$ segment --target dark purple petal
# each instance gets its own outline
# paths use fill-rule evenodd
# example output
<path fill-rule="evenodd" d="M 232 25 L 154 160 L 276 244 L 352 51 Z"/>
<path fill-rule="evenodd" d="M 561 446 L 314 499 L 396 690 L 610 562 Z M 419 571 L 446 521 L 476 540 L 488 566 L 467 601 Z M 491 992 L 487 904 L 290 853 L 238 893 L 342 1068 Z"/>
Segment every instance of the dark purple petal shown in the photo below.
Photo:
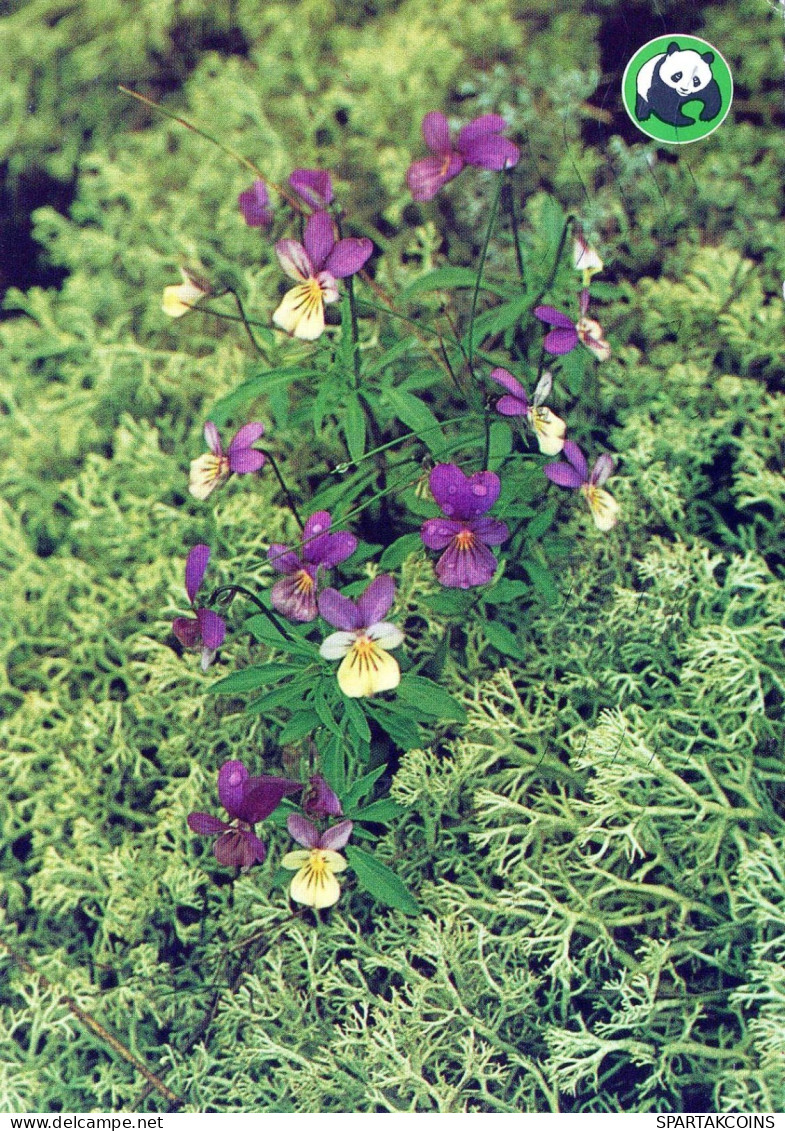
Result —
<path fill-rule="evenodd" d="M 469 524 L 469 528 L 481 542 L 487 545 L 501 545 L 509 536 L 509 531 L 507 526 L 503 521 L 488 517 L 482 517 L 474 520 Z"/>
<path fill-rule="evenodd" d="M 172 624 L 172 630 L 175 636 L 185 648 L 190 648 L 195 647 L 201 642 L 201 630 L 199 622 L 195 617 L 176 617 Z"/>
<path fill-rule="evenodd" d="M 466 528 L 466 524 L 460 521 L 450 520 L 442 518 L 433 518 L 425 521 L 421 530 L 421 538 L 425 546 L 432 550 L 439 551 L 445 549 L 452 539 Z"/>
<path fill-rule="evenodd" d="M 316 567 L 300 563 L 295 572 L 289 573 L 274 584 L 271 590 L 271 603 L 273 608 L 292 621 L 303 623 L 315 620 L 318 614 L 315 579 Z"/>
<path fill-rule="evenodd" d="M 578 472 L 567 464 L 562 462 L 546 464 L 543 469 L 545 475 L 552 482 L 560 486 L 573 489 L 580 487 L 585 481 Z"/>
<path fill-rule="evenodd" d="M 366 237 L 358 238 L 349 237 L 338 241 L 324 263 L 324 269 L 336 278 L 343 278 L 352 275 L 361 270 L 373 251 L 373 242 Z"/>
<path fill-rule="evenodd" d="M 459 174 L 464 165 L 463 159 L 456 154 L 445 158 L 433 157 L 427 157 L 412 163 L 407 171 L 406 178 L 407 184 L 415 201 L 430 201 L 444 185 Z"/>
<path fill-rule="evenodd" d="M 214 454 L 219 456 L 223 455 L 223 451 L 218 430 L 214 422 L 209 420 L 205 423 L 204 430 L 205 440 L 210 451 Z"/>
<path fill-rule="evenodd" d="M 235 818 L 239 817 L 243 798 L 250 775 L 249 771 L 240 760 L 226 760 L 219 769 L 218 780 L 218 794 L 220 802 L 229 815 Z"/>
<path fill-rule="evenodd" d="M 271 544 L 268 550 L 268 559 L 275 569 L 280 572 L 287 574 L 296 572 L 303 567 L 302 559 L 293 551 L 285 545 L 281 544 Z"/>
<path fill-rule="evenodd" d="M 429 480 L 430 489 L 437 503 L 447 517 L 462 520 L 472 519 L 486 513 L 494 504 L 499 496 L 501 485 L 498 476 L 488 471 L 478 472 L 468 477 L 454 464 L 439 464 L 432 470 Z"/>
<path fill-rule="evenodd" d="M 246 785 L 238 816 L 242 820 L 252 825 L 268 817 L 280 803 L 284 796 L 301 791 L 304 786 L 299 781 L 272 776 L 263 775 L 250 779 Z"/>
<path fill-rule="evenodd" d="M 191 549 L 187 558 L 185 576 L 185 586 L 187 594 L 192 605 L 201 583 L 210 558 L 210 548 L 204 544 L 198 544 Z"/>
<path fill-rule="evenodd" d="M 306 169 L 295 169 L 289 177 L 289 184 L 308 205 L 315 209 L 322 209 L 331 203 L 334 198 L 330 175 L 327 171 Z"/>
<path fill-rule="evenodd" d="M 193 832 L 199 835 L 214 835 L 221 832 L 231 827 L 226 822 L 212 815 L 200 812 L 195 812 L 188 815 L 187 822 L 189 829 Z"/>
<path fill-rule="evenodd" d="M 498 400 L 495 407 L 500 414 L 507 416 L 524 416 L 528 415 L 530 407 L 528 401 L 522 400 L 515 396 L 505 395 Z"/>
<path fill-rule="evenodd" d="M 334 817 L 342 815 L 342 810 L 339 798 L 321 775 L 315 774 L 309 780 L 309 784 L 304 793 L 301 804 L 304 811 L 309 817 L 320 819 L 327 817 Z"/>
<path fill-rule="evenodd" d="M 239 194 L 238 199 L 238 205 L 247 225 L 253 227 L 267 227 L 272 224 L 273 216 L 265 183 L 261 180 L 255 180 L 251 188 Z"/>
<path fill-rule="evenodd" d="M 239 429 L 232 439 L 229 445 L 229 453 L 248 448 L 256 441 L 263 436 L 265 429 L 264 423 L 259 422 L 250 422 Z"/>
<path fill-rule="evenodd" d="M 287 827 L 290 834 L 296 842 L 307 848 L 314 848 L 318 846 L 320 837 L 318 831 L 313 823 L 299 814 L 290 814 L 287 820 Z"/>
<path fill-rule="evenodd" d="M 368 627 L 382 621 L 392 605 L 395 597 L 395 581 L 390 575 L 382 575 L 375 578 L 357 600 L 357 607 L 361 627 Z"/>
<path fill-rule="evenodd" d="M 246 830 L 233 829 L 220 836 L 214 845 L 213 851 L 218 863 L 223 866 L 239 868 L 244 870 L 249 868 L 255 863 L 264 861 L 266 854 L 266 848 L 262 841 L 251 832 Z"/>
<path fill-rule="evenodd" d="M 507 128 L 507 123 L 502 116 L 494 114 L 485 114 L 464 125 L 459 132 L 457 142 L 457 148 L 463 153 L 464 145 L 482 138 L 498 134 Z"/>
<path fill-rule="evenodd" d="M 312 214 L 306 224 L 303 243 L 306 251 L 313 265 L 314 274 L 320 273 L 327 258 L 335 246 L 335 238 L 333 221 L 328 212 L 322 210 Z"/>
<path fill-rule="evenodd" d="M 606 453 L 599 456 L 595 462 L 588 481 L 591 485 L 600 487 L 604 484 L 612 473 L 614 468 L 614 462 L 613 457 Z"/>
<path fill-rule="evenodd" d="M 494 382 L 498 384 L 514 397 L 526 401 L 527 395 L 524 387 L 519 380 L 512 375 L 509 371 L 501 367 L 497 367 L 491 371 L 490 377 Z"/>
<path fill-rule="evenodd" d="M 347 843 L 350 837 L 353 827 L 353 821 L 346 820 L 326 830 L 321 836 L 318 847 L 323 849 L 336 850 L 344 847 Z"/>
<path fill-rule="evenodd" d="M 196 613 L 201 632 L 202 642 L 206 650 L 213 651 L 219 648 L 225 639 L 226 625 L 223 618 L 210 609 L 198 608 Z"/>
<path fill-rule="evenodd" d="M 577 330 L 574 326 L 567 329 L 555 329 L 549 332 L 546 336 L 543 343 L 545 349 L 552 353 L 559 355 L 565 354 L 569 352 L 577 345 L 579 338 Z"/>
<path fill-rule="evenodd" d="M 564 445 L 562 454 L 580 475 L 583 482 L 587 481 L 588 475 L 588 465 L 585 457 L 579 446 L 573 441 L 567 440 Z"/>
<path fill-rule="evenodd" d="M 427 147 L 435 154 L 442 156 L 449 154 L 451 149 L 449 123 L 444 114 L 438 111 L 426 113 L 422 122 L 422 134 Z"/>
<path fill-rule="evenodd" d="M 495 136 L 488 136 L 477 138 L 460 146 L 460 151 L 466 163 L 483 169 L 497 171 L 515 166 L 519 160 L 520 152 L 517 146 L 506 138 Z"/>
<path fill-rule="evenodd" d="M 251 448 L 242 448 L 229 453 L 229 466 L 231 471 L 238 474 L 252 473 L 261 469 L 264 465 L 266 461 L 266 456 L 261 452 Z"/>
<path fill-rule="evenodd" d="M 456 537 L 450 544 L 436 565 L 435 570 L 438 578 L 443 586 L 465 589 L 475 586 L 486 584 L 492 579 L 497 567 L 497 561 L 493 554 L 475 537 L 468 546 L 461 545 Z"/>
<path fill-rule="evenodd" d="M 548 324 L 562 328 L 575 328 L 575 324 L 567 315 L 550 305 L 540 305 L 535 308 L 533 312 L 537 318 Z"/>
<path fill-rule="evenodd" d="M 317 562 L 327 568 L 331 568 L 339 564 L 353 554 L 357 546 L 357 540 L 355 536 L 347 532 L 337 532 L 326 536 L 326 545 L 320 549 L 320 556 Z"/>
<path fill-rule="evenodd" d="M 333 588 L 327 588 L 320 593 L 318 600 L 319 613 L 327 623 L 340 630 L 351 631 L 358 629 L 362 626 L 362 619 L 355 603 L 342 595 Z"/>

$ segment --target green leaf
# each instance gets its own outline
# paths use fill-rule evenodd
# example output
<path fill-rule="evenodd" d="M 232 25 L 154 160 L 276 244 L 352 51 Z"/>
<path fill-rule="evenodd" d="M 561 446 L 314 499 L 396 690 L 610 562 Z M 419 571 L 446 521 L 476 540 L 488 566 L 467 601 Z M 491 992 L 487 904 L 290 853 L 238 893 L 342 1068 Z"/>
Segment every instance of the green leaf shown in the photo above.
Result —
<path fill-rule="evenodd" d="M 470 602 L 465 593 L 457 592 L 438 591 L 422 598 L 422 602 L 426 607 L 439 614 L 448 616 L 459 615 L 465 612 Z"/>
<path fill-rule="evenodd" d="M 462 722 L 466 722 L 466 710 L 451 695 L 435 682 L 424 677 L 407 674 L 402 677 L 398 690 L 399 698 L 413 705 L 424 713 L 437 718 Z"/>
<path fill-rule="evenodd" d="M 446 441 L 440 425 L 433 413 L 421 399 L 399 388 L 386 388 L 385 396 L 398 417 L 428 448 L 434 458 L 439 459 L 444 452 Z"/>
<path fill-rule="evenodd" d="M 475 269 L 463 267 L 446 267 L 434 270 L 416 280 L 401 292 L 401 299 L 405 301 L 421 293 L 425 293 L 436 290 L 446 290 L 464 288 L 475 288 L 477 276 Z M 487 290 L 497 294 L 506 293 L 504 289 L 487 281 L 484 277 L 481 282 L 481 290 Z"/>
<path fill-rule="evenodd" d="M 251 632 L 258 642 L 267 644 L 277 649 L 305 657 L 312 660 L 318 655 L 318 649 L 291 630 L 289 636 L 284 635 L 265 614 L 255 614 L 244 622 L 244 629 Z"/>
<path fill-rule="evenodd" d="M 258 397 L 269 393 L 274 389 L 287 386 L 296 380 L 315 382 L 322 376 L 318 370 L 304 369 L 298 366 L 288 366 L 265 370 L 257 370 L 252 376 L 214 404 L 209 414 L 209 418 L 220 427 L 230 418 L 236 415 L 241 408 Z"/>
<path fill-rule="evenodd" d="M 277 682 L 284 676 L 302 672 L 301 668 L 296 666 L 271 662 L 261 666 L 252 666 L 237 672 L 217 681 L 207 688 L 209 694 L 231 694 L 256 690 L 261 687 Z"/>
<path fill-rule="evenodd" d="M 359 809 L 347 810 L 347 816 L 354 820 L 385 823 L 406 812 L 406 808 L 388 797 L 373 802 L 364 808 Z"/>
<path fill-rule="evenodd" d="M 550 607 L 554 607 L 559 604 L 560 596 L 556 582 L 549 570 L 537 563 L 525 560 L 520 563 L 528 574 L 535 589 Z"/>
<path fill-rule="evenodd" d="M 356 700 L 349 698 L 344 698 L 344 710 L 351 729 L 359 740 L 367 745 L 371 743 L 371 733 L 363 709 Z"/>
<path fill-rule="evenodd" d="M 502 421 L 494 421 L 490 426 L 489 434 L 490 440 L 488 451 L 488 459 L 487 468 L 495 472 L 509 455 L 512 450 L 513 438 L 512 430 L 508 424 Z"/>
<path fill-rule="evenodd" d="M 488 604 L 493 605 L 502 604 L 518 600 L 528 595 L 531 587 L 525 582 L 501 578 L 484 596 L 483 601 Z"/>
<path fill-rule="evenodd" d="M 397 874 L 371 854 L 353 845 L 348 845 L 345 850 L 346 858 L 354 871 L 361 888 L 366 891 L 384 905 L 411 915 L 417 915 L 420 911 L 418 904 L 409 890 Z"/>
<path fill-rule="evenodd" d="M 335 735 L 341 735 L 341 730 L 324 693 L 321 686 L 317 684 L 315 691 L 312 697 L 312 704 L 322 724 Z"/>
<path fill-rule="evenodd" d="M 526 655 L 522 647 L 518 642 L 513 632 L 505 626 L 495 621 L 485 621 L 483 625 L 483 632 L 487 641 L 502 654 L 521 660 L 526 659 Z"/>
<path fill-rule="evenodd" d="M 342 736 L 333 735 L 326 744 L 321 751 L 321 772 L 330 787 L 341 797 L 344 792 L 346 771 L 344 753 L 344 741 Z"/>
<path fill-rule="evenodd" d="M 375 783 L 387 770 L 387 765 L 383 764 L 367 773 L 357 780 L 343 799 L 344 808 L 348 809 L 356 805 L 360 798 L 366 795 L 371 789 Z"/>
<path fill-rule="evenodd" d="M 571 394 L 576 397 L 580 395 L 583 388 L 585 375 L 590 356 L 588 350 L 581 346 L 576 346 L 573 350 L 562 356 L 560 374 L 565 380 Z"/>
<path fill-rule="evenodd" d="M 344 402 L 342 423 L 348 449 L 351 459 L 355 461 L 360 460 L 365 453 L 366 429 L 366 418 L 358 394 L 352 392 L 347 394 Z"/>
<path fill-rule="evenodd" d="M 423 737 L 416 722 L 410 717 L 377 705 L 368 709 L 378 724 L 399 748 L 405 751 L 420 748 L 423 744 Z"/>
<path fill-rule="evenodd" d="M 527 539 L 534 541 L 541 539 L 544 534 L 550 529 L 553 524 L 559 504 L 553 503 L 542 512 L 532 519 L 532 521 L 527 525 L 526 532 Z"/>
<path fill-rule="evenodd" d="M 411 533 L 402 536 L 397 539 L 386 548 L 382 554 L 379 562 L 380 570 L 391 570 L 398 567 L 413 553 L 422 551 L 423 545 L 420 533 Z"/>
<path fill-rule="evenodd" d="M 299 740 L 314 733 L 321 725 L 320 717 L 313 709 L 308 709 L 296 711 L 281 731 L 278 737 L 278 741 L 281 745 Z"/>
<path fill-rule="evenodd" d="M 313 685 L 313 676 L 309 675 L 305 679 L 301 678 L 287 682 L 283 687 L 277 688 L 266 695 L 257 698 L 248 703 L 245 708 L 245 713 L 252 714 L 265 714 L 283 706 L 291 709 L 293 703 L 301 696 L 304 701 L 307 690 Z"/>

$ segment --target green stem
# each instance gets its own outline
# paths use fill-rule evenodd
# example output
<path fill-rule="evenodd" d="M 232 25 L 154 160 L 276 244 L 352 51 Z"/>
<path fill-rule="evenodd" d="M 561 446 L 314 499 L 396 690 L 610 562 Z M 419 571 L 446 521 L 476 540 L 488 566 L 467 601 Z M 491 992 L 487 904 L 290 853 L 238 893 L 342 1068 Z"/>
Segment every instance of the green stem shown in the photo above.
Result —
<path fill-rule="evenodd" d="M 262 449 L 257 449 L 262 452 L 269 461 L 272 467 L 280 486 L 286 497 L 290 509 L 300 529 L 304 529 L 304 524 L 300 516 L 292 495 L 285 482 L 274 458 L 268 450 Z"/>
<path fill-rule="evenodd" d="M 280 633 L 290 640 L 297 639 L 290 630 L 288 625 L 277 616 L 272 610 L 268 608 L 248 589 L 242 585 L 228 584 L 216 588 L 209 597 L 207 604 L 211 605 L 221 596 L 225 593 L 236 594 L 241 594 L 254 603 L 259 610 L 273 625 Z"/>
<path fill-rule="evenodd" d="M 231 294 L 235 301 L 238 308 L 240 318 L 251 342 L 258 355 L 269 365 L 272 363 L 259 344 L 251 328 L 251 324 L 246 316 L 243 305 L 239 296 L 234 289 L 227 287 L 225 293 Z"/>
<path fill-rule="evenodd" d="M 473 334 L 480 287 L 489 245 L 498 210 L 501 193 L 504 182 L 504 171 L 502 171 L 498 179 L 496 190 L 492 203 L 488 224 L 480 257 L 475 285 L 472 297 L 468 340 L 467 359 L 469 368 L 471 372 L 474 348 Z"/>
<path fill-rule="evenodd" d="M 341 475 L 353 467 L 357 467 L 363 462 L 379 453 L 390 449 L 412 438 L 420 439 L 427 433 L 455 423 L 464 423 L 468 418 L 479 416 L 479 413 L 465 412 L 460 415 L 443 421 L 436 425 L 417 431 L 410 431 L 399 437 L 369 451 L 357 459 L 339 464 Z"/>
<path fill-rule="evenodd" d="M 526 274 L 521 245 L 519 224 L 515 196 L 511 185 L 508 181 L 505 185 L 503 201 L 509 216 L 518 271 L 523 290 L 527 290 Z"/>
<path fill-rule="evenodd" d="M 353 379 L 352 388 L 355 390 L 359 388 L 361 377 L 361 370 L 359 346 L 359 334 L 356 303 L 354 288 L 354 280 L 352 276 L 349 276 L 346 281 L 349 301 L 351 328 L 353 348 Z"/>

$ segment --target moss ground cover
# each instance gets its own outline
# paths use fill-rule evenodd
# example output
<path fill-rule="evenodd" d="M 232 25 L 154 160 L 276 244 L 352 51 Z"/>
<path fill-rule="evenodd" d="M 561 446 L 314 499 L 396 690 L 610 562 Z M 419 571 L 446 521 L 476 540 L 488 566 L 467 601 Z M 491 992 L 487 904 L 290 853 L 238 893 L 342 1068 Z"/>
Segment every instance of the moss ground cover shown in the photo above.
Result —
<path fill-rule="evenodd" d="M 677 150 L 644 141 L 621 111 L 616 92 L 626 57 L 664 28 L 638 6 L 509 3 L 249 4 L 84 4 L 65 14 L 43 0 L 4 16 L 3 194 L 12 204 L 2 238 L 18 248 L 32 185 L 50 186 L 30 222 L 41 261 L 25 274 L 8 257 L 0 368 L 0 550 L 5 598 L 0 633 L 2 875 L 0 1108 L 7 1111 L 619 1111 L 782 1110 L 785 1103 L 783 659 L 783 372 L 782 25 L 774 7 L 754 0 L 694 7 L 686 27 L 675 3 L 659 5 L 664 18 L 720 47 L 733 71 L 737 94 L 729 120 L 706 141 Z M 267 547 L 295 542 L 299 531 L 273 473 L 233 478 L 205 504 L 187 492 L 208 414 L 227 439 L 247 419 L 265 423 L 265 442 L 300 496 L 334 509 L 361 472 L 334 473 L 359 451 L 320 347 L 266 332 L 286 288 L 269 236 L 244 224 L 236 204 L 251 175 L 205 139 L 118 93 L 122 81 L 210 131 L 283 183 L 294 164 L 331 169 L 353 237 L 372 237 L 377 288 L 410 295 L 422 326 L 452 319 L 485 366 L 513 364 L 516 324 L 491 325 L 498 295 L 484 295 L 473 320 L 471 288 L 426 289 L 427 273 L 448 265 L 476 272 L 498 183 L 494 172 L 465 170 L 430 201 L 413 202 L 404 177 L 423 152 L 420 119 L 438 107 L 460 122 L 498 112 L 522 155 L 511 179 L 529 280 L 545 282 L 569 214 L 606 262 L 590 293 L 613 354 L 601 366 L 577 349 L 559 362 L 560 408 L 585 450 L 615 452 L 620 524 L 603 534 L 572 495 L 533 477 L 503 503 L 522 567 L 469 599 L 442 587 L 396 493 L 357 517 L 360 562 L 378 557 L 383 522 L 416 536 L 388 551 L 409 663 L 449 695 L 443 714 L 412 733 L 378 707 L 365 743 L 381 806 L 353 846 L 394 870 L 419 913 L 383 906 L 346 871 L 339 904 L 316 914 L 288 902 L 284 817 L 266 823 L 267 865 L 233 878 L 185 823 L 192 811 L 218 812 L 216 774 L 226 760 L 241 759 L 258 774 L 300 776 L 310 734 L 280 706 L 248 713 L 249 694 L 208 695 L 211 683 L 262 667 L 285 680 L 290 655 L 243 631 L 240 614 L 210 673 L 172 636 L 172 620 L 187 609 L 182 576 L 189 547 L 210 545 L 209 583 L 268 591 L 277 579 Z M 443 420 L 467 409 L 417 331 L 402 340 L 381 315 L 360 306 L 362 352 L 386 351 L 395 380 L 378 386 L 381 440 L 424 429 L 413 400 Z M 167 320 L 159 302 L 185 264 L 240 295 L 266 357 L 257 358 L 241 323 L 201 312 Z M 494 227 L 484 258 L 489 284 L 517 279 L 510 223 Z M 569 263 L 523 305 L 567 300 Z M 315 742 L 327 747 L 327 717 L 316 711 Z M 487 450 L 502 475 L 509 452 L 494 443 Z M 548 497 L 538 519 L 512 513 Z M 432 438 L 403 473 L 415 479 Z M 209 306 L 237 315 L 229 298 Z"/>

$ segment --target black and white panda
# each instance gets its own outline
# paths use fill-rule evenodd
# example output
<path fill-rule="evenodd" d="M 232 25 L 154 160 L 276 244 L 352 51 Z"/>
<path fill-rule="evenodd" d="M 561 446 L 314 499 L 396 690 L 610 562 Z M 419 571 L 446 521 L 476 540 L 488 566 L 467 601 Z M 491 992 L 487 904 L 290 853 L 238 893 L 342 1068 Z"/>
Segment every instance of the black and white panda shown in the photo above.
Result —
<path fill-rule="evenodd" d="M 676 41 L 669 43 L 667 51 L 654 57 L 643 64 L 636 78 L 636 117 L 643 123 L 653 114 L 663 122 L 676 126 L 694 126 L 694 120 L 682 113 L 682 106 L 689 101 L 698 100 L 703 103 L 699 121 L 709 122 L 720 112 L 722 97 L 711 69 L 715 53 L 708 51 L 702 54 L 692 49 L 682 50 Z"/>

